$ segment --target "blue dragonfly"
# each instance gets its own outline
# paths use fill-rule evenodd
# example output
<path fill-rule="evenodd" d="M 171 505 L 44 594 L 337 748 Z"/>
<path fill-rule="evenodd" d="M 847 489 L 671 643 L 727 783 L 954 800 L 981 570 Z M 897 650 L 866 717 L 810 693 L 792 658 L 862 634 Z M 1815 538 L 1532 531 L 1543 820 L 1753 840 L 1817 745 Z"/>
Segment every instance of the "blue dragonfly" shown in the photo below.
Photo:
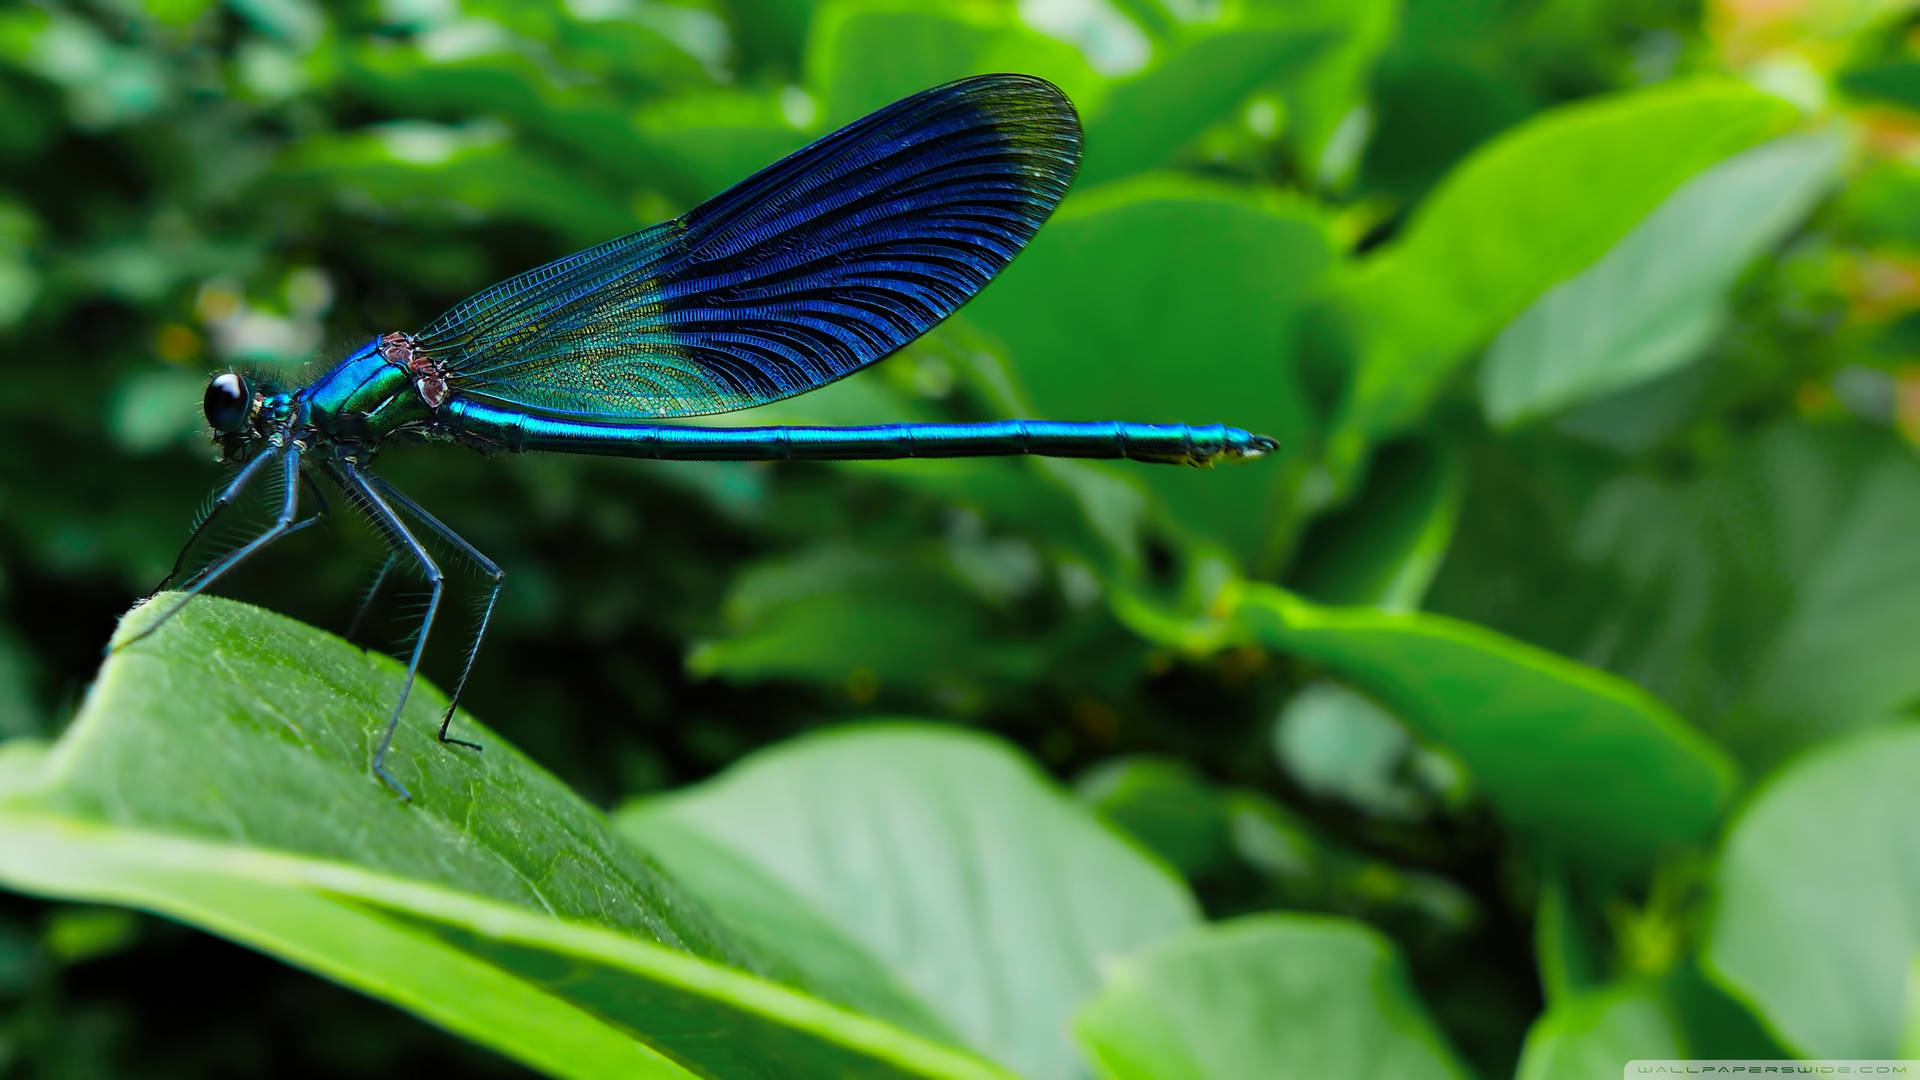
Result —
<path fill-rule="evenodd" d="M 542 451 L 672 460 L 849 460 L 1032 454 L 1197 465 L 1259 457 L 1276 448 L 1273 439 L 1223 425 L 1015 420 L 838 427 L 794 426 L 703 427 L 662 422 L 753 407 L 816 389 L 885 358 L 954 313 L 1017 255 L 1063 198 L 1079 165 L 1082 133 L 1072 104 L 1055 86 L 1034 77 L 999 73 L 961 80 L 912 95 L 822 138 L 681 216 L 522 273 L 461 302 L 416 333 L 382 333 L 303 387 L 233 370 L 212 377 L 202 405 L 223 459 L 239 468 L 194 529 L 165 585 L 175 580 L 206 525 L 262 475 L 279 479 L 280 505 L 272 526 L 185 579 L 158 618 L 116 648 L 150 634 L 197 595 L 264 547 L 325 517 L 324 478 L 365 514 L 393 556 L 417 569 L 430 588 L 397 697 L 372 759 L 372 771 L 404 800 L 411 796 L 384 764 L 440 605 L 445 576 L 420 537 L 429 534 L 483 572 L 490 589 L 438 732 L 441 742 L 478 748 L 447 733 L 499 595 L 504 574 L 493 561 L 369 467 L 385 445 L 400 440 L 455 442 L 489 453 Z M 312 495 L 314 513 L 300 517 L 301 492 Z"/>

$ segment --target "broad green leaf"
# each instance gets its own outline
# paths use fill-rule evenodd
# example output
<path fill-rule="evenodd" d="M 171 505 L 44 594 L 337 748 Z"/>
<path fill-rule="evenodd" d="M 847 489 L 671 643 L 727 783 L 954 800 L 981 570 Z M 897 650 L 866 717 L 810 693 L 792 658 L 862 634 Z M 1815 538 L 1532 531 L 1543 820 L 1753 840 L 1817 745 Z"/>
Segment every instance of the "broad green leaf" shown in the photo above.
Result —
<path fill-rule="evenodd" d="M 1314 522 L 1289 569 L 1289 580 L 1303 593 L 1320 603 L 1416 610 L 1444 559 L 1455 530 L 1466 485 L 1465 467 L 1456 453 L 1435 442 L 1411 442 L 1387 447 L 1369 462 L 1366 484 L 1352 503 Z"/>
<path fill-rule="evenodd" d="M 1743 85 L 1722 81 L 1685 81 L 1550 109 L 1475 152 L 1419 207 L 1399 240 L 1330 290 L 1329 301 L 1357 338 L 1357 363 L 1343 425 L 1351 437 L 1371 440 L 1416 418 L 1467 355 L 1550 287 L 1594 262 L 1691 175 L 1783 129 L 1795 116 L 1791 105 Z"/>
<path fill-rule="evenodd" d="M 1720 751 L 1652 697 L 1630 683 L 1480 627 L 1433 615 L 1315 606 L 1270 586 L 1246 584 L 1224 601 L 1234 630 L 1267 647 L 1318 662 L 1395 713 L 1402 721 L 1459 757 L 1495 809 L 1518 832 L 1595 870 L 1633 870 L 1672 848 L 1699 843 L 1714 827 L 1735 783 L 1735 768 Z"/>
<path fill-rule="evenodd" d="M 1516 1080 L 1616 1080 L 1629 1060 L 1680 1058 L 1688 1056 L 1683 1036 L 1657 984 L 1637 982 L 1619 984 L 1553 1005 L 1528 1031 Z"/>
<path fill-rule="evenodd" d="M 1344 919 L 1302 915 L 1261 915 L 1193 929 L 1114 964 L 1099 995 L 1075 1016 L 1074 1031 L 1106 1080 L 1282 1080 L 1361 1075 L 1378 1080 L 1465 1080 L 1468 1075 L 1421 1004 L 1391 943 L 1372 928 Z"/>
<path fill-rule="evenodd" d="M 1187 35 L 1162 47 L 1160 56 L 1147 69 L 1115 82 L 1097 112 L 1087 110 L 1085 155 L 1077 183 L 1091 185 L 1163 166 L 1207 127 L 1230 116 L 1254 91 L 1301 71 L 1340 40 L 1338 30 L 1302 20 L 1283 26 L 1251 26 Z"/>
<path fill-rule="evenodd" d="M 1539 417 L 1669 372 L 1697 356 L 1726 322 L 1725 296 L 1744 267 L 1798 225 L 1832 183 L 1846 144 L 1837 131 L 1780 138 L 1733 157 L 1690 179 L 1587 270 L 1549 290 L 1501 332 L 1481 366 L 1479 385 L 1482 407 L 1496 425 L 1510 425 Z"/>
<path fill-rule="evenodd" d="M 1709 974 L 1755 1011 L 1786 1048 L 1808 1057 L 1894 1058 L 1910 1049 L 1913 1005 L 1920 995 L 1914 976 L 1920 946 L 1920 834 L 1911 825 L 1920 815 L 1920 730 L 1905 726 L 1861 734 L 1818 749 L 1790 764 L 1758 790 L 1730 830 L 1717 870 L 1715 911 L 1705 947 L 1704 964 Z"/>
<path fill-rule="evenodd" d="M 789 961 L 736 940 L 697 901 L 616 836 L 602 815 L 462 714 L 455 730 L 487 745 L 480 755 L 439 745 L 431 737 L 443 699 L 425 683 L 417 686 L 389 764 L 416 797 L 402 803 L 369 775 L 368 760 L 399 678 L 395 663 L 266 612 L 228 601 L 201 598 L 153 635 L 110 657 L 78 718 L 50 753 L 10 749 L 0 757 L 0 883 L 33 894 L 124 904 L 160 912 L 242 942 L 389 1001 L 540 1070 L 563 1076 L 645 1075 L 663 1077 L 753 1075 L 774 1059 L 822 1076 L 1005 1076 L 970 1056 L 750 973 L 757 970 L 803 981 Z M 130 614 L 123 635 L 148 623 L 152 605 Z"/>
<path fill-rule="evenodd" d="M 1673 705 L 1744 763 L 1759 771 L 1812 742 L 1885 719 L 1920 696 L 1920 675 L 1907 644 L 1920 634 L 1920 553 L 1906 540 L 1920 530 L 1920 468 L 1910 447 L 1890 433 L 1859 427 L 1786 424 L 1731 442 L 1721 460 L 1687 481 L 1628 473 L 1576 492 L 1566 522 L 1543 539 L 1542 508 L 1525 503 L 1525 491 L 1499 491 L 1502 504 L 1518 502 L 1527 509 L 1489 534 L 1477 536 L 1473 550 L 1500 551 L 1501 567 L 1471 566 L 1440 590 L 1451 610 L 1627 677 Z M 1553 477 L 1536 458 L 1521 465 L 1539 486 Z"/>
<path fill-rule="evenodd" d="M 863 950 L 971 1047 L 1033 1078 L 1072 1078 L 1078 1066 L 1066 1035 L 1068 1013 L 1095 990 L 1102 964 L 1197 921 L 1195 904 L 1174 876 L 1124 842 L 1002 744 L 972 734 L 924 726 L 888 725 L 815 735 L 748 757 L 717 781 L 641 803 L 621 815 L 621 829 L 645 848 L 663 831 L 674 838 L 657 852 L 677 878 L 691 885 L 731 923 L 758 920 L 769 905 L 796 904 Z"/>
<path fill-rule="evenodd" d="M 1016 372 L 1041 414 L 1056 419 L 1205 423 L 1223 422 L 1261 432 L 1297 447 L 1314 423 L 1295 380 L 1288 342 L 1298 302 L 1332 260 L 1331 241 L 1314 213 L 1303 205 L 1186 181 L 1143 177 L 1070 199 L 994 286 L 968 306 L 969 319 L 1006 342 Z M 1280 475 L 1274 461 L 1257 461 L 1204 472 L 1159 468 L 1139 472 L 1179 521 L 1251 561 L 1263 551 Z"/>

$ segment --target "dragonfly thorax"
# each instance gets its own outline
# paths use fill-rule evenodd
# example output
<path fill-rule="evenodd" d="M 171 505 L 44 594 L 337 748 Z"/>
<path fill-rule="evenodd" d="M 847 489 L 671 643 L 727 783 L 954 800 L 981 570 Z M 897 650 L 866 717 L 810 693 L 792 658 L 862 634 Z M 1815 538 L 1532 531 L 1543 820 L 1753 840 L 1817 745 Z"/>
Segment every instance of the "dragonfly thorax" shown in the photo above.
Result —
<path fill-rule="evenodd" d="M 310 424 L 320 433 L 338 441 L 376 442 L 399 430 L 424 428 L 433 418 L 434 409 L 447 398 L 446 383 L 411 346 L 411 338 L 397 332 L 374 339 L 344 359 L 302 392 Z"/>

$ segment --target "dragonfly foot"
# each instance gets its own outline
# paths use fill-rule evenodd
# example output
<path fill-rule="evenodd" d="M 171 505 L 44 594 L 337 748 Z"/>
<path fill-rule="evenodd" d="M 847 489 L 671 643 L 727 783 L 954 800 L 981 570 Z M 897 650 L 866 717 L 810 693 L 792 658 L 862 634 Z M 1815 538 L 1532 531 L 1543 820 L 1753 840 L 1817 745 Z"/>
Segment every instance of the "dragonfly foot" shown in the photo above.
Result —
<path fill-rule="evenodd" d="M 376 776 L 404 802 L 412 802 L 412 797 L 407 788 L 403 785 L 381 764 L 375 764 L 373 770 Z"/>
<path fill-rule="evenodd" d="M 469 748 L 476 751 L 480 751 L 484 748 L 476 743 L 452 737 L 447 734 L 453 715 L 453 708 L 451 705 L 444 715 L 438 733 L 439 740 L 444 744 L 449 744 Z"/>

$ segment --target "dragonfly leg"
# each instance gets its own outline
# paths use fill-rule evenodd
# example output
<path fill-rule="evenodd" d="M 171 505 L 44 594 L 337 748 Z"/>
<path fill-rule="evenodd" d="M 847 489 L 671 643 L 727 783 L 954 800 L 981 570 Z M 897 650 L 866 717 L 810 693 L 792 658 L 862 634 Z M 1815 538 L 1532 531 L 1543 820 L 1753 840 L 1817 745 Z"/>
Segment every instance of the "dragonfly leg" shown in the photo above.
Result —
<path fill-rule="evenodd" d="M 490 622 L 505 576 L 500 567 L 466 540 L 399 490 L 378 476 L 365 474 L 366 480 L 391 502 L 439 537 L 481 571 L 490 580 L 490 588 L 478 623 L 466 653 L 464 663 L 442 718 L 439 734 L 440 741 L 478 750 L 482 748 L 477 743 L 449 737 L 447 732 Z"/>
<path fill-rule="evenodd" d="M 316 512 L 293 522 L 275 538 L 283 538 L 325 520 L 330 515 L 331 507 L 322 490 L 303 469 L 297 473 L 301 484 L 313 497 L 316 503 Z M 202 579 L 207 577 L 214 567 L 210 566 L 196 573 L 180 586 L 183 591 L 204 588 L 206 583 Z"/>
<path fill-rule="evenodd" d="M 270 449 L 257 455 L 239 471 L 215 499 L 205 514 L 201 515 L 178 554 L 172 567 L 153 592 L 157 593 L 164 590 L 179 576 L 188 554 L 209 524 L 229 505 L 234 501 L 258 472 L 277 454 L 277 450 Z"/>
<path fill-rule="evenodd" d="M 379 591 L 398 560 L 398 554 L 390 551 L 374 577 L 366 589 L 354 616 L 347 626 L 344 636 L 349 641 L 354 641 Z M 362 651 L 366 650 L 363 644 Z"/>
<path fill-rule="evenodd" d="M 109 646 L 109 652 L 116 652 L 149 636 L 186 606 L 191 600 L 221 577 L 273 541 L 314 522 L 321 514 L 296 522 L 300 487 L 300 450 L 296 447 L 289 447 L 276 454 L 283 468 L 284 489 L 282 508 L 273 525 L 256 538 L 213 563 L 182 586 L 178 597 L 152 622 L 140 631 Z M 243 480 L 253 471 L 251 467 L 238 479 Z"/>
<path fill-rule="evenodd" d="M 418 670 L 443 591 L 444 575 L 427 550 L 408 528 L 395 509 L 358 468 L 345 464 L 329 468 L 329 474 L 362 505 L 395 553 L 410 556 L 430 585 L 429 599 L 409 658 L 400 692 L 373 755 L 372 772 L 404 800 L 411 801 L 410 792 L 383 765 L 390 748 Z"/>

